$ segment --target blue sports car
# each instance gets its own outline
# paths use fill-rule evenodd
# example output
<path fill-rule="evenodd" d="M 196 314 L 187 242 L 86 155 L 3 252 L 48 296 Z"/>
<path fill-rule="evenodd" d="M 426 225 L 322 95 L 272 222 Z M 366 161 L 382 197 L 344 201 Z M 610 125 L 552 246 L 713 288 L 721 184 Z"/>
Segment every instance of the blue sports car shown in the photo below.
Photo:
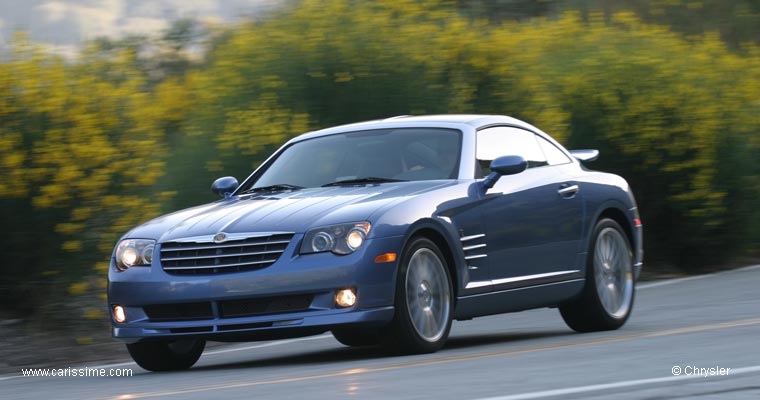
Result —
<path fill-rule="evenodd" d="M 287 142 L 241 183 L 229 176 L 214 181 L 212 189 L 222 200 L 159 217 L 131 230 L 116 244 L 109 273 L 108 294 L 114 337 L 124 341 L 133 359 L 145 369 L 156 371 L 190 368 L 199 358 L 207 340 L 226 341 L 266 340 L 331 332 L 339 342 L 349 346 L 379 345 L 399 353 L 422 353 L 438 351 L 446 342 L 452 321 L 543 307 L 557 307 L 568 327 L 580 332 L 617 329 L 625 323 L 633 308 L 635 283 L 642 265 L 642 229 L 636 204 L 627 182 L 619 176 L 587 169 L 580 161 L 592 161 L 599 153 L 594 150 L 569 151 L 536 127 L 511 117 L 479 115 L 441 115 L 433 116 L 405 116 L 342 126 L 304 134 Z"/>

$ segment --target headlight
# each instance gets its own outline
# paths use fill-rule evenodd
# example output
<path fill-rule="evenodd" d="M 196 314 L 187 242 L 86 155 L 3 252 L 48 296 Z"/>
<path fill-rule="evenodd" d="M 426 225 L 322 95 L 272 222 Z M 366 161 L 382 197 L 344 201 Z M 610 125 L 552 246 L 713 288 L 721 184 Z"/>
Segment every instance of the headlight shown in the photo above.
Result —
<path fill-rule="evenodd" d="M 313 253 L 331 251 L 336 254 L 349 254 L 357 250 L 364 243 L 372 225 L 368 222 L 341 224 L 317 228 L 311 230 L 306 233 L 300 249 L 301 254 Z"/>
<path fill-rule="evenodd" d="M 150 266 L 152 262 L 153 253 L 155 246 L 155 240 L 139 239 L 125 239 L 118 244 L 116 250 L 115 258 L 117 268 L 122 271 L 134 266 Z"/>

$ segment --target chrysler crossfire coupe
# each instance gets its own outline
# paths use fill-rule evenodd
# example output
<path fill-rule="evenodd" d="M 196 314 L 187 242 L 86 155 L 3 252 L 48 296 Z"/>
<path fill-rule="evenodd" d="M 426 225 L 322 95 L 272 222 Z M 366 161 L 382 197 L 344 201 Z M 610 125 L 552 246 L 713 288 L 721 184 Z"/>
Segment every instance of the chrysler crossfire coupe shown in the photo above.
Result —
<path fill-rule="evenodd" d="M 569 327 L 580 332 L 617 329 L 627 321 L 633 307 L 635 282 L 642 265 L 642 228 L 634 198 L 627 182 L 619 176 L 587 169 L 583 164 L 599 156 L 596 150 L 569 151 L 536 127 L 511 117 L 479 115 L 442 115 L 434 116 L 405 116 L 341 126 L 303 134 L 287 142 L 240 184 L 233 176 L 215 180 L 211 190 L 223 198 L 215 202 L 163 216 L 130 230 L 115 246 L 109 272 L 108 295 L 113 337 L 124 341 L 131 356 L 144 369 L 156 371 L 190 368 L 202 354 L 206 341 L 247 341 L 280 339 L 331 332 L 337 340 L 348 346 L 378 345 L 397 353 L 426 353 L 438 350 L 446 343 L 452 321 L 543 307 L 556 307 Z"/>

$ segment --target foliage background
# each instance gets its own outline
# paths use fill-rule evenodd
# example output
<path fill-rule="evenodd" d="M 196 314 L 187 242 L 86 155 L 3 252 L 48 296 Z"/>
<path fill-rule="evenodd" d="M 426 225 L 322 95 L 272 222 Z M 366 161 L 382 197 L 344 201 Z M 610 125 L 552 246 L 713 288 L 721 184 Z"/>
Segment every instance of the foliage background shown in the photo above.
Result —
<path fill-rule="evenodd" d="M 43 328 L 65 328 L 82 320 L 105 321 L 104 286 L 110 252 L 119 237 L 133 226 L 165 212 L 214 200 L 208 188 L 213 179 L 224 174 L 243 178 L 286 139 L 314 128 L 403 114 L 446 113 L 490 113 L 511 115 L 537 125 L 571 148 L 600 148 L 603 156 L 590 167 L 623 174 L 634 187 L 645 226 L 647 269 L 695 272 L 758 254 L 760 247 L 760 128 L 760 7 L 752 1 L 546 1 L 292 0 L 263 18 L 229 26 L 207 27 L 179 19 L 163 36 L 93 40 L 75 60 L 64 59 L 45 52 L 20 33 L 0 63 L 0 222 L 5 227 L 0 249 L 4 257 L 0 279 L 0 316 L 39 316 Z M 75 316 L 52 311 L 65 302 L 76 302 Z"/>

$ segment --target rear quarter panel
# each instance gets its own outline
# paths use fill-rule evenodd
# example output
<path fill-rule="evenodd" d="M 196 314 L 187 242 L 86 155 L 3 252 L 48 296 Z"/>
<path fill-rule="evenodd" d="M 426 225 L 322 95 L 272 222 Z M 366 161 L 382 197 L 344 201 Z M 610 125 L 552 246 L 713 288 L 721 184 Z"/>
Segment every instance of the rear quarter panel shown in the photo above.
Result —
<path fill-rule="evenodd" d="M 622 227 L 628 230 L 632 238 L 631 246 L 634 252 L 635 263 L 640 265 L 643 257 L 641 227 L 637 227 L 634 220 L 638 217 L 638 210 L 632 190 L 626 180 L 618 175 L 582 169 L 577 176 L 584 202 L 584 227 L 583 238 L 579 252 L 584 254 L 588 251 L 594 227 L 603 214 L 615 209 L 623 214 L 626 225 Z"/>

